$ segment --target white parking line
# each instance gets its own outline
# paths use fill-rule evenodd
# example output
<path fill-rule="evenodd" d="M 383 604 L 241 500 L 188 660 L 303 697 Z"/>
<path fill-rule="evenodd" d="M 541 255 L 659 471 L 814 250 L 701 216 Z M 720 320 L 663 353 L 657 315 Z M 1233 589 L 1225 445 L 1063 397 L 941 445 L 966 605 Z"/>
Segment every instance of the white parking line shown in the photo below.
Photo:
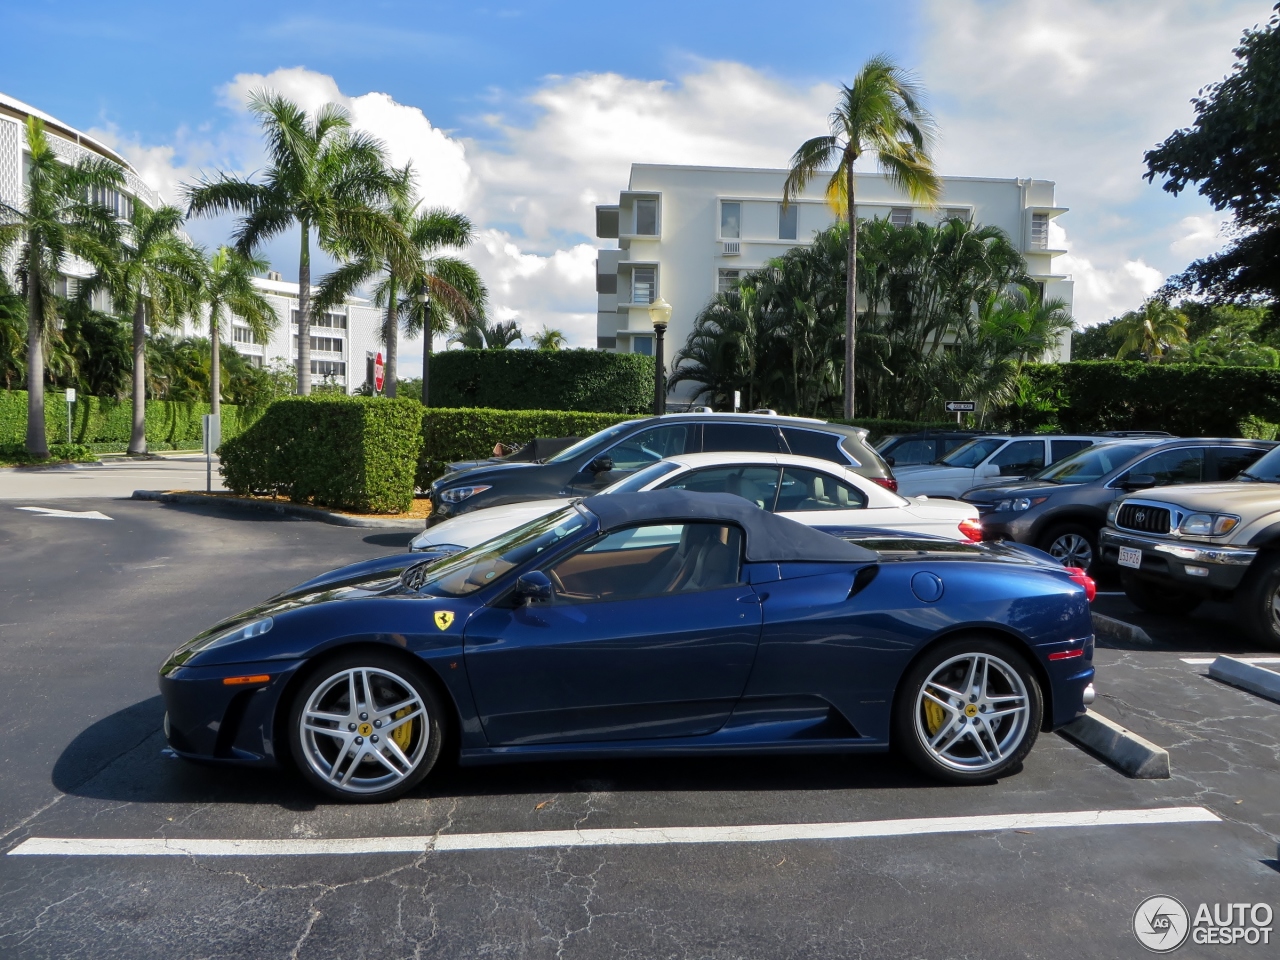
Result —
<path fill-rule="evenodd" d="M 1245 657 L 1233 656 L 1230 658 L 1244 663 L 1256 665 L 1261 664 L 1280 664 L 1280 657 Z M 1208 658 L 1181 658 L 1182 662 L 1194 665 L 1210 665 L 1215 661 L 1216 657 Z"/>
<path fill-rule="evenodd" d="M 1220 818 L 1202 806 L 1145 809 L 1103 810 L 804 824 L 570 830 L 333 839 L 249 839 L 71 838 L 31 837 L 8 852 L 10 856 L 269 856 L 384 854 L 615 846 L 831 840 L 1073 827 L 1089 827 L 1218 822 Z"/>

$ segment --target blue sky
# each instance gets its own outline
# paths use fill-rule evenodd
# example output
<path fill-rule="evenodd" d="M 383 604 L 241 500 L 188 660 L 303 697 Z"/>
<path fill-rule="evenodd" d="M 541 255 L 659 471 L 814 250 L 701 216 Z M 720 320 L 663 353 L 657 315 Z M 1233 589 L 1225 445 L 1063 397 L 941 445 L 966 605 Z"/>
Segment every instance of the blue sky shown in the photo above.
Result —
<path fill-rule="evenodd" d="M 0 62 L 0 89 L 115 145 L 171 200 L 179 184 L 214 168 L 249 173 L 262 161 L 256 131 L 242 104 L 249 88 L 269 84 L 312 106 L 338 99 L 362 127 L 385 139 L 395 160 L 413 159 L 427 201 L 463 208 L 480 228 L 471 255 L 491 285 L 495 315 L 519 318 L 528 330 L 558 325 L 579 345 L 594 344 L 592 205 L 615 198 L 633 161 L 783 165 L 799 140 L 821 131 L 836 90 L 872 52 L 887 52 L 918 73 L 930 92 L 941 135 L 936 161 L 943 174 L 1042 178 L 1056 181 L 1068 254 L 1055 267 L 1075 279 L 1076 317 L 1089 324 L 1134 307 L 1168 275 L 1222 244 L 1221 218 L 1195 195 L 1173 198 L 1142 180 L 1142 152 L 1192 117 L 1188 101 L 1202 85 L 1225 74 L 1242 28 L 1267 19 L 1271 4 L 1254 0 L 932 0 L 819 4 L 650 2 L 643 5 L 550 2 L 495 4 L 324 3 L 116 4 L 28 1 L 0 6 L 0 36 L 19 37 Z M 296 241 L 284 238 L 265 251 L 286 277 L 296 276 Z M 192 235 L 209 246 L 226 238 L 227 222 L 191 223 Z"/>

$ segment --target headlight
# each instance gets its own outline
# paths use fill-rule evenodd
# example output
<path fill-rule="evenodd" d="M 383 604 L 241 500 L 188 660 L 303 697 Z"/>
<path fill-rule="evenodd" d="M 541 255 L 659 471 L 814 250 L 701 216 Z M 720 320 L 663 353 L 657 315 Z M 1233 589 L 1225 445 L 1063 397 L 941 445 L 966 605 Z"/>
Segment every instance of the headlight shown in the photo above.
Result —
<path fill-rule="evenodd" d="M 1114 525 L 1120 506 L 1120 501 L 1113 501 L 1109 506 L 1107 511 L 1106 518 L 1108 524 Z"/>
<path fill-rule="evenodd" d="M 996 504 L 996 512 L 1023 512 L 1047 500 L 1047 496 L 1039 497 L 1025 497 L 1013 498 L 1000 501 Z"/>
<path fill-rule="evenodd" d="M 176 650 L 168 659 L 162 670 L 165 674 L 174 667 L 180 666 L 196 655 L 207 650 L 263 635 L 272 629 L 273 617 L 266 617 L 198 640 L 189 642 Z"/>
<path fill-rule="evenodd" d="M 1220 536 L 1229 532 L 1239 524 L 1240 517 L 1232 515 L 1220 515 L 1205 513 L 1194 513 L 1184 518 L 1179 527 L 1181 533 L 1192 536 Z"/>
<path fill-rule="evenodd" d="M 491 489 L 491 485 L 471 485 L 451 488 L 443 491 L 439 494 L 440 501 L 450 504 L 457 504 L 481 492 Z"/>

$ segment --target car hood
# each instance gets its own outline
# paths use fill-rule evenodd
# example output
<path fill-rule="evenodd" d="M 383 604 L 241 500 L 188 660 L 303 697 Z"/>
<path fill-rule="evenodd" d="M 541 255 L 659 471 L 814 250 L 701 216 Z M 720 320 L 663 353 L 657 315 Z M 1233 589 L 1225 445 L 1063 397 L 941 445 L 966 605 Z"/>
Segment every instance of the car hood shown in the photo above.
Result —
<path fill-rule="evenodd" d="M 894 469 L 894 476 L 900 479 L 904 478 L 917 479 L 932 477 L 950 477 L 962 473 L 972 473 L 974 468 L 962 467 L 957 467 L 935 464 L 916 464 Z"/>
<path fill-rule="evenodd" d="M 425 530 L 410 541 L 410 549 L 414 551 L 429 550 L 433 547 L 448 546 L 472 547 L 538 518 L 568 506 L 575 501 L 571 499 L 543 499 L 490 507 L 448 519 Z"/>
<path fill-rule="evenodd" d="M 1012 497 L 1049 496 L 1062 489 L 1062 485 L 1048 484 L 1031 480 L 1013 483 L 1003 482 L 979 485 L 965 492 L 964 498 L 971 501 L 994 502 Z"/>
<path fill-rule="evenodd" d="M 503 463 L 482 463 L 446 474 L 435 482 L 432 486 L 450 486 L 456 481 L 465 480 L 466 483 L 477 483 L 486 481 L 493 478 L 513 477 L 517 472 L 535 469 L 544 465 L 530 462 L 505 462 Z"/>
<path fill-rule="evenodd" d="M 949 520 L 959 521 L 968 518 L 976 518 L 978 514 L 977 508 L 969 504 L 956 500 L 922 496 L 918 497 L 907 497 L 908 502 L 906 509 L 911 513 L 924 519 Z"/>
<path fill-rule="evenodd" d="M 1137 491 L 1124 498 L 1171 504 L 1195 512 L 1224 513 L 1243 513 L 1256 512 L 1260 505 L 1269 505 L 1274 509 L 1280 509 L 1280 483 L 1229 481 L 1217 483 L 1191 484 Z"/>

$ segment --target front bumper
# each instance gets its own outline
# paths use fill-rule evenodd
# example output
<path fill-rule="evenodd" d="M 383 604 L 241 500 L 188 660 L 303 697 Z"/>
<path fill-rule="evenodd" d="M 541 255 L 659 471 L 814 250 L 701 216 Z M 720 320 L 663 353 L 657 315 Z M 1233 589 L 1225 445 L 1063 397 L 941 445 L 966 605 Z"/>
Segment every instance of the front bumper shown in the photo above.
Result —
<path fill-rule="evenodd" d="M 1100 550 L 1104 561 L 1118 565 L 1119 547 L 1128 547 L 1142 550 L 1142 563 L 1133 573 L 1146 579 L 1189 589 L 1198 594 L 1233 591 L 1238 587 L 1258 552 L 1256 548 L 1190 542 L 1118 531 L 1109 527 L 1100 532 Z"/>
<path fill-rule="evenodd" d="M 1034 543 L 1033 530 L 1037 517 L 1034 511 L 1026 511 L 1015 513 L 1007 511 L 997 512 L 982 509 L 984 505 L 975 503 L 979 508 L 984 540 L 992 541 L 1011 540 L 1022 543 L 1030 544 Z"/>

